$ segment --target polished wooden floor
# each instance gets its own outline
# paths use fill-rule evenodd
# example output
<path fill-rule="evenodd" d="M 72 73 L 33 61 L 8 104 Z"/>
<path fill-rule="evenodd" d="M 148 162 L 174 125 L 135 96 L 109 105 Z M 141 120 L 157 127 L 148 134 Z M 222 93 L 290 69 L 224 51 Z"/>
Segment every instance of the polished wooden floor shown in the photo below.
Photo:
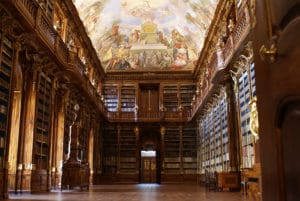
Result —
<path fill-rule="evenodd" d="M 206 191 L 204 187 L 196 186 L 198 185 L 186 184 L 182 185 L 182 184 L 175 185 L 175 184 L 164 185 L 152 184 L 139 184 L 135 185 L 105 185 L 93 186 L 88 190 L 80 191 L 80 189 L 69 190 L 63 190 L 61 193 L 59 190 L 55 191 L 45 194 L 34 195 L 30 194 L 9 194 L 9 200 L 38 201 L 47 201 L 51 200 L 68 201 L 130 201 L 202 201 L 249 201 L 248 197 L 244 196 L 239 192 L 210 192 Z"/>

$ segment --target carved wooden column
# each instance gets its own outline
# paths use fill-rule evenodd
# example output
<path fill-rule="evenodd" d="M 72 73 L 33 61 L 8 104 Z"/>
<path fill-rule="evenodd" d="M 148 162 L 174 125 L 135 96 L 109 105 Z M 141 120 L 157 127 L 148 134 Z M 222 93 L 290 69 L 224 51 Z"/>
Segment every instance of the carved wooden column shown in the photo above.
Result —
<path fill-rule="evenodd" d="M 14 50 L 15 50 L 15 58 L 13 66 L 14 66 L 13 73 L 13 78 L 12 83 L 15 83 L 14 88 L 12 92 L 11 113 L 11 118 L 10 122 L 12 122 L 9 137 L 7 156 L 7 168 L 8 180 L 7 178 L 8 186 L 8 190 L 12 191 L 15 187 L 16 183 L 17 163 L 18 147 L 19 141 L 20 121 L 20 117 L 22 105 L 22 97 L 23 79 L 21 65 L 19 59 L 19 57 L 20 43 L 16 42 Z"/>
<path fill-rule="evenodd" d="M 94 151 L 95 155 L 93 157 L 95 166 L 94 175 L 94 183 L 99 183 L 99 179 L 98 179 L 102 173 L 102 167 L 103 149 L 103 131 L 102 133 L 103 126 L 103 122 L 101 118 L 100 120 L 96 121 L 99 123 L 95 124 L 95 135 L 96 133 L 94 140 L 95 140 Z M 91 165 L 90 167 L 92 168 Z"/>
<path fill-rule="evenodd" d="M 119 174 L 120 172 L 120 148 L 121 144 L 120 146 L 121 131 L 121 125 L 118 124 L 117 127 L 117 162 L 116 160 L 117 164 L 117 172 L 115 173 Z"/>
<path fill-rule="evenodd" d="M 92 114 L 91 121 L 91 125 L 89 133 L 88 148 L 88 162 L 90 169 L 90 175 L 89 182 L 92 186 L 93 182 L 94 166 L 94 138 L 96 129 L 96 119 L 95 114 Z M 95 153 L 99 153 L 100 152 L 95 152 Z"/>
<path fill-rule="evenodd" d="M 183 150 L 183 127 L 181 124 L 179 127 L 179 144 L 180 142 L 179 149 L 180 165 L 180 173 L 183 174 L 183 158 L 182 154 Z"/>
<path fill-rule="evenodd" d="M 138 126 L 135 126 L 134 129 L 134 131 L 136 139 L 136 175 L 139 175 L 140 171 L 140 151 L 139 147 L 140 135 L 140 131 Z"/>
<path fill-rule="evenodd" d="M 162 125 L 160 129 L 161 145 L 160 152 L 161 168 L 161 174 L 164 174 L 164 156 L 165 150 L 164 152 L 165 146 L 165 136 L 166 128 L 163 126 Z"/>
<path fill-rule="evenodd" d="M 23 126 L 21 146 L 19 150 L 20 156 L 18 167 L 20 174 L 18 179 L 20 183 L 17 190 L 19 190 L 22 192 L 31 192 L 31 180 L 32 166 L 33 140 L 34 134 L 35 112 L 36 106 L 37 84 L 38 71 L 37 70 L 38 64 L 36 61 L 38 55 L 31 55 L 31 63 L 27 64 L 28 70 L 26 74 L 26 78 L 24 83 L 26 83 L 24 93 L 24 101 L 23 106 L 24 104 L 23 117 L 24 121 L 22 126 Z"/>
<path fill-rule="evenodd" d="M 54 136 L 52 143 L 53 143 L 52 148 L 52 163 L 51 167 L 52 181 L 52 187 L 56 188 L 60 186 L 61 180 L 62 171 L 63 157 L 64 134 L 65 114 L 65 98 L 66 94 L 67 94 L 65 90 L 59 87 L 56 91 L 54 109 L 54 120 L 55 120 L 53 128 L 53 138 Z"/>
<path fill-rule="evenodd" d="M 229 137 L 228 135 L 229 145 L 230 169 L 232 171 L 239 171 L 240 169 L 241 160 L 240 145 L 240 130 L 238 127 L 239 109 L 238 101 L 237 103 L 238 97 L 238 91 L 237 81 L 235 82 L 234 83 L 232 79 L 236 79 L 238 78 L 233 78 L 231 79 L 229 75 L 228 75 L 225 80 L 225 91 L 227 99 L 228 121 L 228 129 Z"/>

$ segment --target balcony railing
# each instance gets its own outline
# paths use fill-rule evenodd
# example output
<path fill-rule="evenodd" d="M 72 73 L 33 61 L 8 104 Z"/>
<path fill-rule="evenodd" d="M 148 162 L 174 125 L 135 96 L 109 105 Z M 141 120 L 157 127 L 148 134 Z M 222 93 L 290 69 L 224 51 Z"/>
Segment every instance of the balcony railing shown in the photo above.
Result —
<path fill-rule="evenodd" d="M 228 37 L 226 43 L 222 49 L 216 51 L 220 51 L 221 52 L 216 52 L 212 57 L 209 64 L 209 69 L 211 69 L 209 80 L 211 81 L 214 77 L 219 70 L 226 68 L 232 59 L 236 51 L 247 36 L 249 34 L 251 27 L 251 22 L 249 12 L 249 8 L 246 6 L 244 9 L 243 13 L 239 19 L 234 27 L 232 32 Z M 211 82 L 209 82 L 209 86 L 204 87 L 206 88 L 201 89 L 201 96 L 197 96 L 195 101 L 192 107 L 191 113 L 191 117 L 193 117 L 197 112 L 201 106 L 206 97 L 209 93 L 212 87 L 212 86 Z"/>
<path fill-rule="evenodd" d="M 101 102 L 96 90 L 87 79 L 88 79 L 84 74 L 85 64 L 83 64 L 76 53 L 70 51 L 58 32 L 54 29 L 53 25 L 49 19 L 36 0 L 14 0 L 13 2 L 15 6 L 24 17 L 27 21 L 32 27 L 34 29 L 39 33 L 38 35 L 41 39 L 55 55 L 57 58 L 65 68 L 74 72 L 81 76 L 81 83 L 88 83 L 83 86 L 87 92 L 98 106 L 100 111 L 105 112 L 105 109 L 102 102 Z"/>
<path fill-rule="evenodd" d="M 162 112 L 156 111 L 158 112 L 153 112 L 149 111 L 145 112 L 137 112 L 139 113 L 133 112 L 126 112 L 122 111 L 118 112 L 107 112 L 107 117 L 110 121 L 127 122 L 151 122 L 170 121 L 177 122 L 186 121 L 190 119 L 191 117 L 191 113 L 190 111 L 178 112 L 172 112 L 168 111 Z"/>

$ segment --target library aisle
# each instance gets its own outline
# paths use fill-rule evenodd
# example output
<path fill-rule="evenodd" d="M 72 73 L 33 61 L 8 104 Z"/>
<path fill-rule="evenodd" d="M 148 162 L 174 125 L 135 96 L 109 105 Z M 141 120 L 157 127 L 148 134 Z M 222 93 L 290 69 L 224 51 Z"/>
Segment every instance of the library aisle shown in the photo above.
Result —
<path fill-rule="evenodd" d="M 10 194 L 10 200 L 24 200 L 28 201 L 35 200 L 43 201 L 56 200 L 71 200 L 73 201 L 80 200 L 89 201 L 87 200 L 98 201 L 124 201 L 122 200 L 131 201 L 192 201 L 190 200 L 199 201 L 247 201 L 250 199 L 248 197 L 243 195 L 239 192 L 230 192 L 226 191 L 220 192 L 212 192 L 206 191 L 204 187 L 192 184 L 170 184 L 166 185 L 152 184 L 138 184 L 136 185 L 100 185 L 91 187 L 89 191 L 80 191 L 80 189 L 75 189 L 71 191 L 65 190 L 61 193 L 59 190 L 50 192 L 52 193 L 35 195 L 33 194 L 21 194 L 23 195 Z"/>

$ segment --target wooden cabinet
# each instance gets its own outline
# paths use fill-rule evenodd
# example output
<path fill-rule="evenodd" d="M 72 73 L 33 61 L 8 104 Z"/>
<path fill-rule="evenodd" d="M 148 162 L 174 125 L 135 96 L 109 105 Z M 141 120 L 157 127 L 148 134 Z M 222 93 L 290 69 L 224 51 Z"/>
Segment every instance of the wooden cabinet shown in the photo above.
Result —
<path fill-rule="evenodd" d="M 62 181 L 61 188 L 62 190 L 64 187 L 68 187 L 68 189 L 75 187 L 80 187 L 81 189 L 82 190 L 85 186 L 88 190 L 89 188 L 89 174 L 90 170 L 88 164 L 74 163 L 65 163 L 63 167 Z"/>
<path fill-rule="evenodd" d="M 216 173 L 217 183 L 217 188 L 220 190 L 227 189 L 232 190 L 241 188 L 240 187 L 240 176 L 238 172 L 218 172 L 220 173 Z"/>

